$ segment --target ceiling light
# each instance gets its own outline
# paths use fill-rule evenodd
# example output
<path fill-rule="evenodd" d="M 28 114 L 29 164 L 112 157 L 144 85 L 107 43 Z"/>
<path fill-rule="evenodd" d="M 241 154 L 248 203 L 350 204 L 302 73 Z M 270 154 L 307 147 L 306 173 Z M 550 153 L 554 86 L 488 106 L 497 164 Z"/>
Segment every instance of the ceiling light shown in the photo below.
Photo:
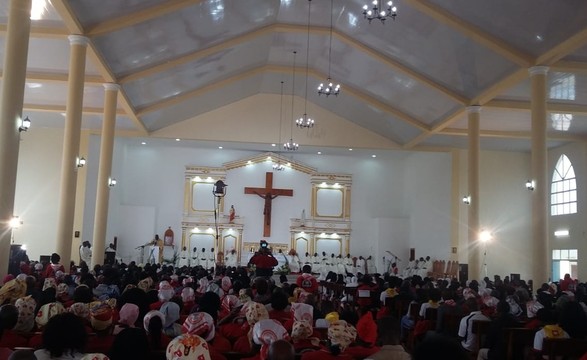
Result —
<path fill-rule="evenodd" d="M 366 3 L 363 7 L 363 14 L 365 19 L 369 19 L 368 20 L 370 24 L 372 20 L 376 19 L 380 20 L 383 25 L 388 18 L 395 20 L 397 13 L 397 8 L 394 6 L 392 1 L 376 0 L 371 1 L 371 8 Z"/>
<path fill-rule="evenodd" d="M 310 32 L 310 24 L 311 4 L 311 0 L 308 0 L 308 12 L 307 35 L 307 40 L 306 63 L 306 68 L 305 91 L 305 95 L 304 112 L 303 116 L 296 120 L 296 125 L 301 128 L 309 128 L 314 127 L 315 121 L 307 115 L 308 84 L 309 70 L 309 54 Z"/>
<path fill-rule="evenodd" d="M 276 144 L 274 143 L 271 144 L 272 147 L 276 147 Z"/>
<path fill-rule="evenodd" d="M 273 164 L 272 168 L 276 171 L 281 171 L 285 170 L 286 167 L 278 160 L 278 162 Z"/>
<path fill-rule="evenodd" d="M 221 146 L 219 146 L 218 149 L 223 149 L 223 147 Z"/>
<path fill-rule="evenodd" d="M 182 139 L 176 138 L 175 141 L 178 142 Z"/>
<path fill-rule="evenodd" d="M 376 158 L 378 156 L 374 154 L 370 156 L 373 158 Z"/>
<path fill-rule="evenodd" d="M 487 230 L 482 230 L 479 235 L 479 240 L 482 242 L 487 242 L 491 240 L 492 238 L 492 233 Z"/>
<path fill-rule="evenodd" d="M 353 151 L 353 149 L 351 148 L 347 149 L 350 151 Z"/>
<path fill-rule="evenodd" d="M 13 229 L 15 229 L 19 227 L 22 223 L 19 218 L 18 216 L 13 216 L 9 221 L 9 226 Z"/>
<path fill-rule="evenodd" d="M 568 237 L 569 235 L 569 230 L 557 230 L 554 232 L 554 236 L 557 237 Z"/>
<path fill-rule="evenodd" d="M 117 184 L 117 180 L 114 178 L 109 178 L 108 181 L 108 185 L 109 187 L 113 187 Z"/>
<path fill-rule="evenodd" d="M 141 142 L 141 145 L 146 145 L 146 142 L 142 141 L 144 142 Z"/>
<path fill-rule="evenodd" d="M 320 151 L 318 151 L 317 154 L 320 155 L 323 153 Z"/>
<path fill-rule="evenodd" d="M 294 151 L 298 150 L 299 146 L 300 145 L 292 140 L 294 139 L 289 139 L 291 140 L 285 143 L 284 144 L 284 149 L 288 151 Z"/>
<path fill-rule="evenodd" d="M 325 83 L 321 83 L 318 87 L 318 96 L 323 95 L 327 96 L 333 95 L 337 96 L 340 91 L 340 84 L 334 84 L 331 79 L 331 57 L 332 43 L 333 21 L 333 0 L 331 0 L 330 15 L 330 32 L 329 41 L 328 64 L 328 77 Z"/>

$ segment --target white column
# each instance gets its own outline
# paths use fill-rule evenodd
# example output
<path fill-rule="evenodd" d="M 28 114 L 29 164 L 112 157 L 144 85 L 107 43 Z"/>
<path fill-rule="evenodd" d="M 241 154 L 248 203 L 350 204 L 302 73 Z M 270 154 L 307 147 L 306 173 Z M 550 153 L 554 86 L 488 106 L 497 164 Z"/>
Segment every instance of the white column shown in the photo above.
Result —
<path fill-rule="evenodd" d="M 28 51 L 30 27 L 30 16 L 32 0 L 11 0 L 5 41 L 3 75 L 0 102 L 0 255 L 0 279 L 7 275 L 12 231 L 8 222 L 14 215 L 14 208 L 20 135 L 19 128 L 21 124 Z"/>
<path fill-rule="evenodd" d="M 66 106 L 66 117 L 62 161 L 59 208 L 57 228 L 57 252 L 61 257 L 61 263 L 68 271 L 71 255 L 71 249 L 73 237 L 73 228 L 75 209 L 75 201 L 77 182 L 77 166 L 76 161 L 79 155 L 83 101 L 86 54 L 89 38 L 79 35 L 70 35 L 68 38 L 70 42 L 70 58 L 67 101 Z"/>
<path fill-rule="evenodd" d="M 479 178 L 480 134 L 480 116 L 481 106 L 471 106 L 467 108 L 468 120 L 468 188 L 471 199 L 468 209 L 468 265 L 469 279 L 481 280 L 481 270 L 479 258 L 480 249 L 479 242 L 480 223 L 479 216 L 480 203 Z"/>
<path fill-rule="evenodd" d="M 116 118 L 117 100 L 118 92 L 120 88 L 119 84 L 108 83 L 103 85 L 105 89 L 104 108 L 104 117 L 102 129 L 99 166 L 97 181 L 97 189 L 92 250 L 92 267 L 97 264 L 104 264 L 108 211 L 110 188 L 108 181 L 111 176 Z"/>
<path fill-rule="evenodd" d="M 551 264 L 548 255 L 548 204 L 549 192 L 547 168 L 547 152 L 546 133 L 547 125 L 546 118 L 547 114 L 546 105 L 547 94 L 546 86 L 548 67 L 542 66 L 537 66 L 529 69 L 531 84 L 531 119 L 532 123 L 531 138 L 531 174 L 535 185 L 532 195 L 532 278 L 535 284 L 540 284 L 547 281 L 550 277 Z"/>

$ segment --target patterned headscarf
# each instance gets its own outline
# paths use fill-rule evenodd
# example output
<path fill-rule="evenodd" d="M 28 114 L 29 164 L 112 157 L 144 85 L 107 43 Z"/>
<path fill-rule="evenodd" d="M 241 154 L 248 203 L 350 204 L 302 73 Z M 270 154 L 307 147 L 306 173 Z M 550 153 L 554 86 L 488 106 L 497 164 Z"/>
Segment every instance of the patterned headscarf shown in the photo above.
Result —
<path fill-rule="evenodd" d="M 30 296 L 20 298 L 16 301 L 15 306 L 18 311 L 18 320 L 16 325 L 13 330 L 27 333 L 31 331 L 34 326 L 35 322 L 35 315 L 36 301 Z"/>
<path fill-rule="evenodd" d="M 104 302 L 95 302 L 90 304 L 90 315 L 91 325 L 94 330 L 99 331 L 105 330 L 109 328 L 112 324 L 113 313 L 112 308 L 108 303 Z"/>
<path fill-rule="evenodd" d="M 222 299 L 221 306 L 221 312 L 226 315 L 232 311 L 235 308 L 241 305 L 242 305 L 242 303 L 239 298 L 234 295 L 227 295 Z"/>
<path fill-rule="evenodd" d="M 60 283 L 57 287 L 56 291 L 56 295 L 58 296 L 62 296 L 70 294 L 69 293 L 69 289 L 68 285 L 64 283 Z"/>
<path fill-rule="evenodd" d="M 189 276 L 185 278 L 184 278 L 182 282 L 183 287 L 184 286 L 187 286 L 188 284 L 193 283 L 193 278 Z"/>
<path fill-rule="evenodd" d="M 312 335 L 313 331 L 312 325 L 307 321 L 294 321 L 292 328 L 291 336 L 294 341 L 297 341 L 309 338 Z"/>
<path fill-rule="evenodd" d="M 224 291 L 215 283 L 210 283 L 207 288 L 206 291 L 207 292 L 211 292 L 216 293 L 221 299 L 224 295 Z"/>
<path fill-rule="evenodd" d="M 246 305 L 246 310 L 245 315 L 248 323 L 251 327 L 261 320 L 269 319 L 268 311 L 265 306 L 257 302 L 249 301 Z"/>
<path fill-rule="evenodd" d="M 283 339 L 289 340 L 289 335 L 284 327 L 277 320 L 271 319 L 264 319 L 256 323 L 253 328 L 253 342 L 259 345 L 262 345 L 260 355 L 261 360 L 265 360 L 267 357 L 267 353 L 268 349 L 272 342 Z"/>
<path fill-rule="evenodd" d="M 186 287 L 182 289 L 181 296 L 182 300 L 184 303 L 194 301 L 195 299 L 195 293 L 192 287 Z"/>
<path fill-rule="evenodd" d="M 42 291 L 44 291 L 49 288 L 52 287 L 56 289 L 57 287 L 57 286 L 55 278 L 45 278 L 43 286 Z"/>
<path fill-rule="evenodd" d="M 48 323 L 49 319 L 58 314 L 65 312 L 65 308 L 61 304 L 57 302 L 52 302 L 54 303 L 49 303 L 42 306 L 37 313 L 35 320 L 38 326 L 41 327 L 45 326 Z"/>
<path fill-rule="evenodd" d="M 153 317 L 159 317 L 163 325 L 165 322 L 165 315 L 163 314 L 159 311 L 155 310 L 150 310 L 145 316 L 143 320 L 143 325 L 146 332 L 148 333 L 149 325 L 150 322 Z"/>
<path fill-rule="evenodd" d="M 167 328 L 173 325 L 180 317 L 180 308 L 178 304 L 174 302 L 167 302 L 161 306 L 160 311 L 164 316 L 164 323 L 162 327 Z"/>
<path fill-rule="evenodd" d="M 208 343 L 203 339 L 196 335 L 185 334 L 177 337 L 172 340 L 167 347 L 166 352 L 166 360 L 211 360 Z"/>
<path fill-rule="evenodd" d="M 239 298 L 242 303 L 246 303 L 251 301 L 252 299 L 247 294 L 247 290 L 245 289 L 240 289 L 239 292 Z"/>
<path fill-rule="evenodd" d="M 85 353 L 81 359 L 82 360 L 109 360 L 109 357 L 101 353 L 87 353 L 86 355 Z"/>
<path fill-rule="evenodd" d="M 313 306 L 308 304 L 302 303 L 293 303 L 291 306 L 291 310 L 293 319 L 299 321 L 307 321 L 311 324 L 313 324 Z"/>
<path fill-rule="evenodd" d="M 221 283 L 221 287 L 224 292 L 226 293 L 230 292 L 229 291 L 232 287 L 232 282 L 230 278 L 231 277 L 225 276 L 222 279 Z"/>
<path fill-rule="evenodd" d="M 210 341 L 214 338 L 215 334 L 214 320 L 208 313 L 202 312 L 197 312 L 189 315 L 186 319 L 182 327 L 182 332 L 193 335 L 197 335 L 203 338 L 207 341 Z"/>
<path fill-rule="evenodd" d="M 68 310 L 68 311 L 81 318 L 88 321 L 90 320 L 90 313 L 89 304 L 78 302 L 73 304 L 72 304 Z"/>
<path fill-rule="evenodd" d="M 130 303 L 126 303 L 121 307 L 119 314 L 119 323 L 132 327 L 133 327 L 137 320 L 139 315 L 139 308 L 137 305 Z"/>
<path fill-rule="evenodd" d="M 343 320 L 339 320 L 332 323 L 331 324 L 328 329 L 328 337 L 333 345 L 339 345 L 342 351 L 356 339 L 357 333 L 356 329 L 345 321 Z"/>
<path fill-rule="evenodd" d="M 339 313 L 337 312 L 330 312 L 325 316 L 325 320 L 326 320 L 330 323 L 334 322 L 339 320 Z"/>
<path fill-rule="evenodd" d="M 158 297 L 160 301 L 164 302 L 168 301 L 174 296 L 175 292 L 172 286 L 166 281 L 161 281 L 159 284 Z"/>
<path fill-rule="evenodd" d="M 198 281 L 199 286 L 197 290 L 198 292 L 202 293 L 206 292 L 206 290 L 208 287 L 209 282 L 207 278 L 205 276 Z"/>
<path fill-rule="evenodd" d="M 150 289 L 153 284 L 153 280 L 149 277 L 146 278 L 140 281 L 139 282 L 137 286 L 137 287 L 146 292 Z"/>

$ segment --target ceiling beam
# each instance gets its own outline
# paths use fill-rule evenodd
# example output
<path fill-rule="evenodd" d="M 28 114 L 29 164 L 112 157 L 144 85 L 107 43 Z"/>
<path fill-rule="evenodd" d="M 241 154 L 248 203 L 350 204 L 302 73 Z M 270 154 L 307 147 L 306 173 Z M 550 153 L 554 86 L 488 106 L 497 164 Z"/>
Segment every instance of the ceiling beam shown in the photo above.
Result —
<path fill-rule="evenodd" d="M 470 23 L 463 20 L 441 7 L 424 0 L 404 0 L 407 4 L 437 21 L 451 27 L 472 40 L 490 49 L 496 53 L 515 63 L 520 66 L 527 67 L 532 64 L 532 57 L 500 39 L 491 35 Z"/>
<path fill-rule="evenodd" d="M 563 61 L 561 60 L 551 65 L 550 68 L 551 71 L 562 72 L 572 73 L 584 75 L 587 75 L 587 62 L 569 61 Z"/>
<path fill-rule="evenodd" d="M 116 31 L 128 27 L 151 20 L 151 19 L 165 15 L 174 12 L 179 11 L 187 7 L 199 4 L 203 0 L 168 0 L 163 3 L 129 14 L 117 17 L 111 18 L 101 23 L 95 25 L 88 28 L 86 34 L 89 36 L 93 37 Z"/>
<path fill-rule="evenodd" d="M 59 39 L 64 39 L 70 34 L 67 29 L 62 28 L 50 27 L 35 26 L 31 26 L 30 33 L 30 37 L 36 38 Z M 7 30 L 7 24 L 0 24 L 0 33 L 4 34 Z"/>
<path fill-rule="evenodd" d="M 26 82 L 38 82 L 57 83 L 68 82 L 68 73 L 39 72 L 32 72 L 30 71 L 26 73 Z M 88 85 L 101 85 L 105 82 L 102 77 L 98 75 L 90 75 L 86 74 L 85 76 L 84 83 Z M 4 77 L 2 71 L 0 71 L 0 78 Z"/>
<path fill-rule="evenodd" d="M 531 139 L 531 131 L 511 131 L 489 130 L 480 130 L 480 137 L 515 139 Z M 587 136 L 578 134 L 559 132 L 550 132 L 546 135 L 548 140 L 566 141 L 587 141 Z M 461 136 L 468 136 L 468 129 L 447 128 L 438 133 L 438 135 Z"/>
<path fill-rule="evenodd" d="M 53 0 L 52 3 L 54 7 L 59 13 L 67 28 L 72 34 L 83 34 L 85 33 L 83 28 L 73 13 L 73 12 L 66 0 Z M 88 54 L 96 66 L 106 82 L 118 83 L 116 78 L 108 66 L 106 62 L 101 56 L 91 40 L 88 46 Z M 148 134 L 148 130 L 137 115 L 126 94 L 123 87 L 120 88 L 118 96 L 122 107 L 141 133 Z"/>
<path fill-rule="evenodd" d="M 566 56 L 577 50 L 586 44 L 587 44 L 587 26 L 575 34 L 571 36 L 567 39 L 559 43 L 551 49 L 537 58 L 535 62 L 536 65 L 550 65 L 555 63 Z"/>
<path fill-rule="evenodd" d="M 567 113 L 579 115 L 587 115 L 587 105 L 583 105 L 570 103 L 555 103 L 551 102 L 547 104 L 547 111 L 555 113 Z M 531 111 L 531 106 L 530 102 L 526 101 L 508 100 L 492 100 L 484 105 L 485 107 L 492 108 L 511 110 Z"/>
<path fill-rule="evenodd" d="M 49 112 L 62 113 L 66 113 L 66 105 L 59 105 L 37 104 L 24 104 L 22 109 L 29 111 Z M 104 115 L 104 108 L 89 107 L 85 107 L 82 109 L 82 113 L 86 114 L 99 115 Z M 116 114 L 118 115 L 125 116 L 127 115 L 125 111 L 121 109 L 117 109 Z"/>

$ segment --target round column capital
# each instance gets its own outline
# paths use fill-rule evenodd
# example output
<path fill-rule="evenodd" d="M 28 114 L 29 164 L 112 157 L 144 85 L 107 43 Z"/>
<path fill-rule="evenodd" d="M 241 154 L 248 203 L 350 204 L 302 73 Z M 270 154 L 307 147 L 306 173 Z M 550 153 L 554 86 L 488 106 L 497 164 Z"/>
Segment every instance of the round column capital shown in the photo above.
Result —
<path fill-rule="evenodd" d="M 89 38 L 85 36 L 81 35 L 69 35 L 68 38 L 71 46 L 76 45 L 87 46 L 89 43 Z"/>
<path fill-rule="evenodd" d="M 120 90 L 120 86 L 119 84 L 111 83 L 104 83 L 103 86 L 106 92 L 107 91 L 118 91 Z"/>
<path fill-rule="evenodd" d="M 547 66 L 535 66 L 528 69 L 530 76 L 539 75 L 545 75 L 548 73 L 549 67 Z"/>
<path fill-rule="evenodd" d="M 480 113 L 482 108 L 480 105 L 473 105 L 466 107 L 466 109 L 468 114 L 476 113 Z"/>

